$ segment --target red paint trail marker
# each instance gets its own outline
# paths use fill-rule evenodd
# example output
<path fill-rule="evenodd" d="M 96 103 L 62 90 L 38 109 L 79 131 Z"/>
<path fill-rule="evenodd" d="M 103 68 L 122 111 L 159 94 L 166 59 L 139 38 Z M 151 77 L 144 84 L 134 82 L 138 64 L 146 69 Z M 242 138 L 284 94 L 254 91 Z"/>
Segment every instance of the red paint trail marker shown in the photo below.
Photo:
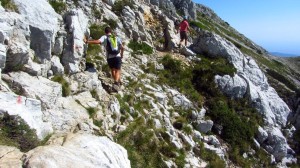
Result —
<path fill-rule="evenodd" d="M 17 100 L 17 104 L 22 104 L 22 97 L 20 96 L 18 96 Z"/>

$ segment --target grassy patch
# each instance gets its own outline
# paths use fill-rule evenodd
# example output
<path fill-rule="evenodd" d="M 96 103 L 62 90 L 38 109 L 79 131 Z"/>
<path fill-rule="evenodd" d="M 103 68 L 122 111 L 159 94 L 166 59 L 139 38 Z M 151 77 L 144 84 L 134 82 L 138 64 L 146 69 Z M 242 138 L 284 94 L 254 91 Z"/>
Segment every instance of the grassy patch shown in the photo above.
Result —
<path fill-rule="evenodd" d="M 64 10 L 65 12 L 66 8 L 67 7 L 65 2 L 61 0 L 50 0 L 49 2 L 52 7 L 55 11 L 56 12 L 59 14 L 62 14 Z"/>
<path fill-rule="evenodd" d="M 103 21 L 107 23 L 112 30 L 116 29 L 117 27 L 117 22 L 116 21 L 112 19 L 108 19 L 104 18 Z"/>
<path fill-rule="evenodd" d="M 139 43 L 139 42 L 134 41 L 130 41 L 128 45 L 128 47 L 132 49 L 134 53 L 140 53 L 148 55 L 153 54 L 153 48 L 146 43 L 144 42 Z"/>
<path fill-rule="evenodd" d="M 4 9 L 6 9 L 16 12 L 18 12 L 17 6 L 10 0 L 0 0 L 1 4 Z"/>
<path fill-rule="evenodd" d="M 94 39 L 100 39 L 101 36 L 105 35 L 105 31 L 104 30 L 107 25 L 103 25 L 93 24 L 90 26 L 90 36 Z"/>
<path fill-rule="evenodd" d="M 94 117 L 96 114 L 98 109 L 93 107 L 90 107 L 86 108 L 87 111 L 90 117 L 90 118 L 94 118 Z"/>
<path fill-rule="evenodd" d="M 7 113 L 2 113 L 1 117 L 0 118 L 0 145 L 5 145 L 14 146 L 18 148 L 23 152 L 26 152 L 38 146 L 40 143 L 37 137 L 36 132 L 36 131 L 30 128 L 22 118 L 18 116 L 10 115 Z"/>
<path fill-rule="evenodd" d="M 203 142 L 199 142 L 197 143 L 198 145 L 199 150 L 200 148 L 200 152 L 196 152 L 196 154 L 200 155 L 200 157 L 204 160 L 208 162 L 208 163 L 207 167 L 210 168 L 219 168 L 226 167 L 225 162 L 215 153 L 214 152 L 207 149 L 205 149 L 204 144 Z"/>
<path fill-rule="evenodd" d="M 185 163 L 185 155 L 184 151 L 178 150 L 170 145 L 168 141 L 162 139 L 158 139 L 163 131 L 155 130 L 152 123 L 149 121 L 148 123 L 144 118 L 138 118 L 129 125 L 126 130 L 116 136 L 117 142 L 126 148 L 128 152 L 129 158 L 132 167 L 166 167 L 166 164 L 164 163 L 164 159 L 172 159 L 179 167 L 183 167 Z"/>
<path fill-rule="evenodd" d="M 189 98 L 197 104 L 200 105 L 203 103 L 203 97 L 196 90 L 192 81 L 193 76 L 192 71 L 193 70 L 189 68 L 191 67 L 184 67 L 181 63 L 180 61 L 172 59 L 170 55 L 166 55 L 161 61 L 164 67 L 163 71 L 156 72 L 158 73 L 160 83 L 165 83 L 174 88 L 178 89 L 181 93 L 185 94 Z"/>
<path fill-rule="evenodd" d="M 64 78 L 62 75 L 55 75 L 51 80 L 55 82 L 57 82 L 61 84 L 62 86 L 62 96 L 65 97 L 69 96 L 71 92 L 71 89 L 69 84 Z"/>
<path fill-rule="evenodd" d="M 271 76 L 272 77 L 285 85 L 290 89 L 294 91 L 297 91 L 298 89 L 296 85 L 291 82 L 292 81 L 286 78 L 286 77 L 279 73 L 274 70 L 270 69 L 267 69 L 267 74 Z"/>
<path fill-rule="evenodd" d="M 125 6 L 129 6 L 132 10 L 133 6 L 133 3 L 130 2 L 130 0 L 117 0 L 112 7 L 112 11 L 115 13 L 120 16 L 122 14 L 122 10 L 123 10 Z"/>
<path fill-rule="evenodd" d="M 97 6 L 98 5 L 93 4 L 92 8 L 92 12 L 95 18 L 97 19 L 101 19 L 102 13 L 103 13 L 102 8 L 100 11 Z"/>

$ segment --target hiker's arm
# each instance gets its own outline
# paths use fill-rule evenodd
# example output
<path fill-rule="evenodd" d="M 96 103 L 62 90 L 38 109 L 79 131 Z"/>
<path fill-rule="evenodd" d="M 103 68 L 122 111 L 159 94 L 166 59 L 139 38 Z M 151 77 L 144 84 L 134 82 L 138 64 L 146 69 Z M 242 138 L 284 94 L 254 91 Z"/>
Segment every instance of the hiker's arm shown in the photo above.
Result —
<path fill-rule="evenodd" d="M 85 40 L 84 42 L 88 44 L 101 44 L 101 41 L 99 40 Z"/>

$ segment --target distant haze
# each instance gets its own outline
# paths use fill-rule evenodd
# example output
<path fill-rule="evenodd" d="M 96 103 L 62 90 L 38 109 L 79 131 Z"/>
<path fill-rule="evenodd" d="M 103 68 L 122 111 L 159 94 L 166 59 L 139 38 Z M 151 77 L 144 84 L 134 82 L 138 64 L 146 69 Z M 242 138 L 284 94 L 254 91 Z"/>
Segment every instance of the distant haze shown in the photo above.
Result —
<path fill-rule="evenodd" d="M 193 0 L 194 2 L 205 5 L 213 10 L 220 17 L 238 31 L 250 39 L 270 52 L 275 52 L 286 53 L 300 56 L 300 20 L 299 22 L 300 14 L 300 0 L 289 0 L 287 1 L 279 0 L 213 0 Z"/>
<path fill-rule="evenodd" d="M 270 54 L 274 56 L 285 57 L 295 57 L 300 56 L 300 55 L 286 53 L 274 52 L 270 52 Z"/>

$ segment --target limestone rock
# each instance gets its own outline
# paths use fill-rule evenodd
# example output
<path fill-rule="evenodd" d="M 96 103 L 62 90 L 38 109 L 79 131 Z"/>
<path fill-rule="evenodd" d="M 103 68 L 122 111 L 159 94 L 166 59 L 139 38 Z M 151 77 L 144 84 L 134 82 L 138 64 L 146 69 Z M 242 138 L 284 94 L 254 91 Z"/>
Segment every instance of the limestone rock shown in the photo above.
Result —
<path fill-rule="evenodd" d="M 22 159 L 23 154 L 20 150 L 14 147 L 4 146 L 0 146 L 0 162 L 1 168 L 22 168 L 22 162 L 21 157 Z"/>
<path fill-rule="evenodd" d="M 97 73 L 85 71 L 83 72 L 77 73 L 70 76 L 70 83 L 71 91 L 75 93 L 89 91 L 95 91 L 96 93 L 96 95 L 94 96 L 98 97 L 99 101 L 100 100 L 106 99 L 104 98 L 107 97 L 105 90 L 104 90 L 101 82 L 98 78 L 98 77 Z"/>
<path fill-rule="evenodd" d="M 50 80 L 43 77 L 35 77 L 31 76 L 26 73 L 22 72 L 13 72 L 8 75 L 7 75 L 4 80 L 9 83 L 11 87 L 19 88 L 17 89 L 22 92 L 24 96 L 31 98 L 41 100 L 42 106 L 43 109 L 48 108 L 55 108 L 55 102 L 56 102 L 58 98 L 62 96 L 62 88 L 60 84 L 56 82 L 50 81 Z"/>
<path fill-rule="evenodd" d="M 179 36 L 175 33 L 176 28 L 174 24 L 173 20 L 170 19 L 164 15 L 161 15 L 160 17 L 162 21 L 164 29 L 164 33 L 165 39 L 166 41 L 167 39 L 168 43 L 166 47 L 168 47 L 165 49 L 169 50 L 173 49 L 178 44 L 180 40 Z"/>
<path fill-rule="evenodd" d="M 286 140 L 281 131 L 277 128 L 269 128 L 269 130 L 267 130 L 268 134 L 268 136 L 266 144 L 266 150 L 272 154 L 273 154 L 276 160 L 277 161 L 281 161 L 286 155 L 287 157 L 287 152 L 288 146 Z"/>
<path fill-rule="evenodd" d="M 238 75 L 233 75 L 235 76 L 231 77 L 228 75 L 221 76 L 217 75 L 215 77 L 215 81 L 221 90 L 226 93 L 226 94 L 232 98 L 243 98 L 247 91 L 248 86 L 246 81 Z"/>
<path fill-rule="evenodd" d="M 184 108 L 185 109 L 189 109 L 193 107 L 193 105 L 191 101 L 187 99 L 184 95 L 180 94 L 178 91 L 171 89 L 169 89 L 168 92 L 172 95 L 174 103 L 175 103 L 175 106 Z"/>
<path fill-rule="evenodd" d="M 5 67 L 6 57 L 7 47 L 4 45 L 0 43 L 0 68 L 4 69 L 3 68 Z"/>
<path fill-rule="evenodd" d="M 60 61 L 60 58 L 56 56 L 53 56 L 51 59 L 51 70 L 52 70 L 54 75 L 63 75 L 64 73 L 64 68 Z"/>
<path fill-rule="evenodd" d="M 188 57 L 189 56 L 195 56 L 196 55 L 193 51 L 186 47 L 182 47 L 180 50 L 180 53 Z"/>
<path fill-rule="evenodd" d="M 84 94 L 83 96 L 82 94 L 75 97 L 61 97 L 57 99 L 55 106 L 56 108 L 53 109 L 49 109 L 45 111 L 45 118 L 52 124 L 53 128 L 56 132 L 66 133 L 76 131 L 74 132 L 80 131 L 90 133 L 94 132 L 93 131 L 93 127 L 92 120 L 91 120 L 86 108 L 89 108 L 88 104 L 89 105 L 93 105 L 95 101 L 90 94 L 88 95 Z M 79 105 L 82 104 L 84 105 Z"/>
<path fill-rule="evenodd" d="M 91 167 L 96 167 L 119 168 L 130 168 L 130 162 L 128 159 L 127 151 L 124 148 L 105 137 L 98 137 L 93 135 L 87 134 L 76 134 L 74 135 L 69 135 L 61 146 L 57 145 L 43 146 L 36 148 L 28 152 L 24 160 L 24 164 L 28 167 L 42 167 L 46 168 L 61 167 L 74 167 L 75 164 L 77 168 Z"/>
<path fill-rule="evenodd" d="M 59 21 L 62 20 L 61 16 L 56 13 L 47 0 L 14 0 L 15 5 L 16 4 L 21 15 L 23 15 L 29 24 L 31 34 L 30 35 L 30 41 L 31 39 L 30 47 L 34 50 L 37 57 L 42 64 L 46 60 L 50 61 L 51 57 L 51 51 L 54 44 L 55 36 L 59 28 Z"/>
<path fill-rule="evenodd" d="M 68 12 L 65 17 L 66 23 L 68 30 L 67 29 L 68 35 L 66 41 L 66 45 L 65 45 L 63 53 L 62 62 L 65 68 L 68 73 L 73 74 L 85 69 L 85 63 L 83 66 L 84 46 L 85 45 L 83 40 L 88 31 L 88 20 L 82 10 L 78 9 L 74 9 L 74 10 Z"/>
<path fill-rule="evenodd" d="M 39 139 L 42 139 L 49 134 L 52 133 L 53 130 L 49 122 L 45 122 L 43 119 L 43 113 L 41 110 L 41 102 L 38 100 L 21 96 L 16 95 L 11 93 L 0 92 L 0 110 L 8 112 L 9 115 L 18 115 L 32 128 L 36 130 L 37 135 Z"/>
<path fill-rule="evenodd" d="M 213 125 L 213 121 L 211 120 L 206 120 L 208 121 L 204 120 L 200 120 L 196 122 L 195 125 L 196 129 L 201 132 L 203 133 L 207 133 L 207 132 L 211 131 Z"/>
<path fill-rule="evenodd" d="M 58 56 L 62 55 L 62 54 L 64 47 L 64 41 L 67 35 L 67 32 L 60 30 L 59 32 L 58 30 L 57 36 L 55 40 L 55 42 L 52 52 L 54 55 L 58 55 Z"/>
<path fill-rule="evenodd" d="M 25 64 L 26 64 L 31 56 L 30 53 L 29 44 L 30 44 L 28 40 L 30 35 L 29 26 L 22 15 L 12 12 L 1 12 L 0 15 L 0 34 L 1 38 L 0 47 L 0 60 L 2 68 L 4 68 L 4 63 L 6 62 L 5 68 L 8 70 L 19 70 Z"/>
<path fill-rule="evenodd" d="M 264 118 L 265 124 L 269 127 L 268 136 L 268 142 L 263 142 L 262 146 L 269 152 L 274 155 L 277 161 L 283 159 L 287 154 L 286 149 L 288 145 L 280 130 L 283 127 L 287 124 L 287 118 L 291 111 L 287 105 L 278 95 L 274 88 L 269 85 L 266 77 L 254 60 L 247 56 L 242 54 L 241 51 L 230 42 L 222 38 L 218 35 L 204 31 L 200 31 L 199 34 L 199 38 L 195 39 L 192 47 L 195 52 L 200 53 L 207 53 L 209 56 L 214 57 L 220 56 L 225 58 L 237 69 L 237 74 L 232 78 L 228 76 L 216 76 L 215 81 L 223 91 L 225 93 L 232 97 L 237 98 L 241 97 L 246 93 L 250 96 L 250 100 L 256 109 L 261 113 Z M 262 131 L 260 137 L 261 144 L 264 138 L 265 140 L 265 135 Z"/>

